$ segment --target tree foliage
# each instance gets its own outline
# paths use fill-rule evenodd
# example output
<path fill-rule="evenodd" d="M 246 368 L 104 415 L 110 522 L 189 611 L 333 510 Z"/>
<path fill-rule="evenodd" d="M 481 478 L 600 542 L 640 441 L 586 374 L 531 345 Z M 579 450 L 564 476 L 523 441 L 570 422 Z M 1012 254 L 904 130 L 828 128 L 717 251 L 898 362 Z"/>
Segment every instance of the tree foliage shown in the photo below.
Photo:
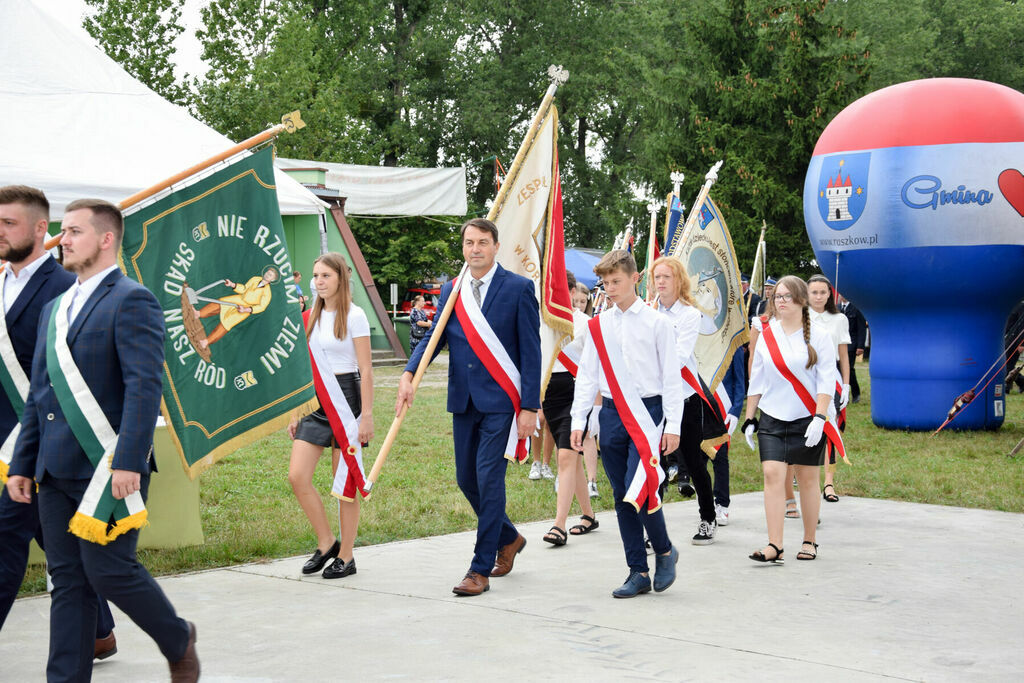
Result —
<path fill-rule="evenodd" d="M 547 65 L 560 64 L 572 74 L 556 98 L 567 242 L 579 246 L 609 248 L 614 235 L 633 220 L 640 238 L 649 224 L 646 201 L 667 195 L 672 170 L 684 170 L 683 200 L 689 205 L 713 162 L 726 161 L 712 194 L 726 215 L 741 262 L 748 267 L 762 219 L 769 225 L 769 272 L 807 274 L 814 268 L 802 218 L 802 182 L 816 139 L 829 120 L 852 101 L 877 88 L 915 78 L 943 76 L 982 78 L 1024 89 L 1024 64 L 1018 58 L 1024 19 L 1020 5 L 1010 0 L 653 0 L 613 3 L 601 0 L 210 0 L 202 9 L 203 27 L 198 33 L 208 71 L 198 82 L 165 82 L 182 0 L 87 0 L 100 10 L 87 21 L 105 49 L 142 80 L 175 101 L 190 100 L 199 117 L 232 138 L 242 139 L 277 121 L 282 113 L 300 108 L 309 128 L 278 141 L 278 154 L 304 159 L 379 165 L 465 165 L 472 215 L 481 215 L 494 191 L 493 157 L 509 164 L 547 86 Z M 396 219 L 352 217 L 352 226 L 376 278 L 406 284 L 453 268 L 459 257 L 453 226 L 464 217 Z M 641 259 L 647 239 L 637 239 Z"/>
<path fill-rule="evenodd" d="M 175 75 L 172 60 L 175 51 L 174 42 L 184 29 L 179 23 L 184 0 L 84 0 L 94 11 L 83 19 L 83 26 L 111 58 L 123 66 L 129 73 L 168 100 L 180 104 L 187 104 L 190 93 L 188 86 Z"/>

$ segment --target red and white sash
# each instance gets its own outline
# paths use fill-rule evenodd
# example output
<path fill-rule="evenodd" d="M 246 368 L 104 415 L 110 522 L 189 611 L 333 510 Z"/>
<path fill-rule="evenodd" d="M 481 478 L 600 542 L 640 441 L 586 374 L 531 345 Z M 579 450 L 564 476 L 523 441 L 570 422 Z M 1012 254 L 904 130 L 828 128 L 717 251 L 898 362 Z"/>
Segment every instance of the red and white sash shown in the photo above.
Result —
<path fill-rule="evenodd" d="M 515 416 L 510 429 L 510 433 L 505 452 L 505 457 L 518 463 L 525 462 L 529 454 L 529 439 L 518 439 L 518 419 L 521 408 L 521 377 L 519 372 L 501 341 L 488 323 L 468 286 L 463 286 L 463 279 L 469 281 L 469 276 L 459 279 L 453 286 L 458 291 L 455 306 L 455 313 L 469 344 L 478 358 L 498 385 L 504 390 L 513 404 Z"/>
<path fill-rule="evenodd" d="M 625 364 L 620 346 L 606 316 L 595 316 L 588 324 L 615 407 L 623 424 L 639 453 L 639 466 L 635 466 L 631 473 L 628 462 L 626 476 L 627 488 L 622 500 L 631 504 L 639 511 L 645 502 L 651 514 L 659 509 L 662 503 L 659 490 L 664 474 L 659 464 L 662 426 L 655 424 L 632 381 Z M 605 341 L 610 337 L 611 343 Z"/>
<path fill-rule="evenodd" d="M 359 422 L 352 412 L 348 402 L 332 371 L 324 349 L 319 340 L 319 330 L 314 330 L 308 340 L 315 389 L 318 400 L 327 417 L 341 453 L 332 488 L 332 496 L 345 501 L 353 501 L 358 491 L 365 499 L 369 494 L 365 480 L 365 472 L 363 467 L 361 447 L 358 437 Z M 302 316 L 307 327 L 310 311 L 305 311 Z"/>
<path fill-rule="evenodd" d="M 559 352 L 557 359 L 575 379 L 578 373 L 578 367 L 582 357 L 583 335 L 580 336 L 566 344 Z"/>
<path fill-rule="evenodd" d="M 763 325 L 762 336 L 775 366 L 780 373 L 792 386 L 799 399 L 811 415 L 815 414 L 816 404 L 808 389 L 798 380 L 784 360 L 772 327 L 772 323 Z M 830 419 L 826 419 L 824 427 L 824 433 L 830 445 L 848 462 L 844 444 L 837 428 Z"/>

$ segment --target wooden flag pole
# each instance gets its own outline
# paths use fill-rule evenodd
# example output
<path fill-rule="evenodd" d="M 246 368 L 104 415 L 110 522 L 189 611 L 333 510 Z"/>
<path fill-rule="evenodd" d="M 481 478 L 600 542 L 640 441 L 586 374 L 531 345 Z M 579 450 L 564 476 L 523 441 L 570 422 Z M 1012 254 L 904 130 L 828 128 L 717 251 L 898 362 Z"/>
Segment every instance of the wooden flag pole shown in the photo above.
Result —
<path fill-rule="evenodd" d="M 487 215 L 488 220 L 493 220 L 499 213 L 520 171 L 526 156 L 541 128 L 559 85 L 568 79 L 568 72 L 561 68 L 553 65 L 547 70 L 551 82 L 533 119 L 529 129 L 511 165 Z M 450 295 L 431 332 L 431 338 L 423 354 L 412 381 L 412 387 L 414 395 L 430 362 L 449 319 L 458 295 L 458 286 L 468 269 L 468 264 L 464 264 Z M 365 490 L 369 492 L 377 480 L 396 438 L 409 406 L 405 404 L 394 418 L 365 483 Z"/>
<path fill-rule="evenodd" d="M 686 242 L 696 223 L 704 202 L 708 195 L 712 185 L 717 181 L 718 176 L 718 172 L 723 164 L 722 159 L 714 164 L 705 177 L 705 182 L 702 187 L 694 204 L 692 205 L 691 212 L 687 218 L 681 237 L 676 243 L 678 247 L 675 253 L 669 255 L 676 256 L 678 252 Z"/>
<path fill-rule="evenodd" d="M 118 206 L 122 211 L 216 164 L 260 144 L 278 136 L 283 132 L 291 133 L 307 125 L 302 121 L 300 111 L 294 111 L 282 117 L 282 122 L 197 164 L 170 177 L 119 202 Z M 58 235 L 47 240 L 43 245 L 48 251 L 59 244 L 62 236 Z"/>
<path fill-rule="evenodd" d="M 464 264 L 443 309 L 439 314 L 428 343 L 412 380 L 413 396 L 415 394 L 436 349 L 443 332 L 454 308 L 454 302 L 458 298 L 463 275 L 468 271 L 468 264 Z M 396 414 L 365 482 L 365 491 L 370 492 L 380 473 L 393 445 L 409 407 L 407 402 Z"/>

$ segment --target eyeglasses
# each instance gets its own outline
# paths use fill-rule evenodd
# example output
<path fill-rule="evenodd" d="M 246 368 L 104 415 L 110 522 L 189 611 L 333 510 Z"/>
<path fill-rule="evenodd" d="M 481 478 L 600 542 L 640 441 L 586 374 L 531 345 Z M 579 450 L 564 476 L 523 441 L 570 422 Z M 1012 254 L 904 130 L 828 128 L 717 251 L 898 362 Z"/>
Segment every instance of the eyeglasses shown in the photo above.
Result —
<path fill-rule="evenodd" d="M 785 302 L 787 303 L 793 301 L 793 295 L 786 293 L 788 294 L 778 294 L 774 295 L 774 301 L 779 302 Z"/>

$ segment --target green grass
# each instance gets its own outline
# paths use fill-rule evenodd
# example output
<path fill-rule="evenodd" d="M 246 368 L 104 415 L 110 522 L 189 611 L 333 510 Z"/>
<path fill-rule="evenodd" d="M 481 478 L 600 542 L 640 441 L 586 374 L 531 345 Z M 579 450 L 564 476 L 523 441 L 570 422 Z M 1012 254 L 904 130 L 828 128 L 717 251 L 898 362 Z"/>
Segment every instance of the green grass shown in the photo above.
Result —
<path fill-rule="evenodd" d="M 853 466 L 840 465 L 836 478 L 838 494 L 1018 512 L 1024 512 L 1024 453 L 1012 459 L 1005 456 L 1024 435 L 1024 396 L 1015 393 L 1007 399 L 1007 420 L 998 432 L 957 432 L 947 429 L 934 438 L 927 433 L 881 430 L 870 421 L 870 384 L 866 365 L 857 367 L 863 391 L 861 402 L 848 408 L 849 424 L 845 439 Z M 168 574 L 310 553 L 316 540 L 286 481 L 291 443 L 283 431 L 263 439 L 227 457 L 201 476 L 201 513 L 206 542 L 204 546 L 169 550 L 140 550 L 139 557 L 153 574 Z M 369 501 L 364 502 L 357 544 L 364 545 L 475 529 L 475 517 L 455 483 L 451 421 L 446 409 L 445 367 L 434 367 L 428 372 Z M 521 522 L 552 518 L 556 507 L 551 482 L 527 480 L 528 466 L 509 466 L 507 479 L 508 511 L 513 520 Z M 378 434 L 364 456 L 368 469 L 390 424 L 401 368 L 375 369 L 375 419 Z M 730 455 L 730 483 L 733 494 L 762 490 L 758 457 L 737 439 Z M 330 492 L 330 458 L 323 456 L 314 479 L 330 512 L 337 509 Z M 45 584 L 41 566 L 30 567 L 21 594 L 41 592 Z M 602 495 L 593 501 L 598 511 L 611 508 L 610 488 L 599 466 L 598 481 Z M 680 499 L 672 488 L 666 502 Z"/>

